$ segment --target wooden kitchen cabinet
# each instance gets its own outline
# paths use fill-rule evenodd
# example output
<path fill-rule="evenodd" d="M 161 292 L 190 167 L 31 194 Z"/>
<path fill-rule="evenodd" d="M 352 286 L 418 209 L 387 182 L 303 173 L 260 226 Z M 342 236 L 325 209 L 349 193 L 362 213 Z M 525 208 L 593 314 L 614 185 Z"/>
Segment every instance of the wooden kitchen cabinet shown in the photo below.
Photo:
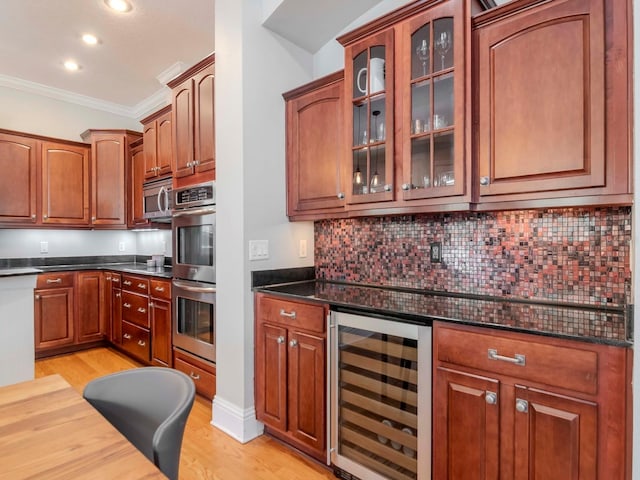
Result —
<path fill-rule="evenodd" d="M 266 427 L 268 432 L 321 461 L 326 461 L 326 317 L 328 310 L 326 306 L 286 300 L 263 294 L 256 294 L 255 374 L 256 416 Z"/>
<path fill-rule="evenodd" d="M 127 201 L 129 193 L 127 185 L 130 180 L 128 172 L 130 161 L 131 143 L 142 137 L 141 133 L 125 130 L 87 130 L 82 134 L 83 140 L 91 142 L 91 225 L 103 228 L 127 228 Z"/>
<path fill-rule="evenodd" d="M 130 179 L 128 187 L 129 193 L 127 197 L 128 212 L 127 219 L 127 224 L 129 228 L 136 228 L 146 226 L 150 224 L 149 220 L 144 218 L 144 208 L 143 187 L 145 171 L 145 153 L 142 138 L 131 144 L 130 154 L 129 177 Z"/>
<path fill-rule="evenodd" d="M 283 94 L 286 104 L 286 122 L 287 214 L 291 220 L 305 220 L 335 217 L 344 212 L 345 200 L 345 184 L 349 184 L 342 173 L 344 144 L 343 83 L 344 72 L 340 71 Z"/>
<path fill-rule="evenodd" d="M 474 18 L 474 41 L 477 46 L 476 66 L 477 90 L 474 96 L 477 112 L 478 208 L 492 209 L 513 206 L 541 206 L 631 203 L 629 132 L 629 21 L 628 2 L 600 0 L 567 0 L 554 2 L 522 1 L 491 10 Z"/>
<path fill-rule="evenodd" d="M 213 400 L 216 392 L 216 365 L 210 362 L 205 361 L 198 357 L 181 350 L 174 348 L 173 353 L 173 358 L 174 368 L 190 376 L 194 382 L 196 388 L 196 392 L 209 400 Z"/>
<path fill-rule="evenodd" d="M 626 450 L 627 428 L 626 413 L 630 399 L 629 350 L 624 348 L 515 333 L 498 332 L 485 328 L 457 326 L 435 322 L 434 327 L 434 438 L 438 439 L 433 450 L 434 478 L 449 479 L 485 478 L 542 479 L 552 478 L 609 479 L 625 479 L 630 463 Z"/>
<path fill-rule="evenodd" d="M 105 276 L 107 284 L 106 286 L 105 303 L 107 306 L 108 316 L 107 321 L 109 337 L 109 341 L 114 344 L 119 345 L 122 343 L 122 303 L 121 280 L 121 274 L 113 272 L 107 272 Z"/>
<path fill-rule="evenodd" d="M 214 113 L 214 65 L 215 55 L 212 54 L 167 84 L 172 90 L 172 127 L 173 161 L 172 168 L 174 180 L 174 187 L 180 187 L 186 185 L 215 179 L 215 141 L 214 132 L 215 128 Z"/>
<path fill-rule="evenodd" d="M 74 272 L 64 273 L 39 274 L 34 292 L 35 351 L 37 355 L 48 350 L 74 345 L 75 339 L 75 310 L 74 287 Z"/>
<path fill-rule="evenodd" d="M 144 179 L 149 180 L 170 175 L 172 171 L 172 122 L 171 105 L 168 105 L 142 120 L 143 128 L 144 150 Z"/>
<path fill-rule="evenodd" d="M 99 341 L 103 340 L 107 334 L 107 316 L 108 310 L 106 304 L 109 300 L 105 299 L 105 276 L 104 272 L 98 271 L 78 271 L 76 275 L 76 293 L 77 315 L 76 343 L 81 343 Z"/>
<path fill-rule="evenodd" d="M 39 158 L 38 143 L 35 139 L 7 133 L 0 133 L 0 169 L 3 173 L 0 177 L 0 223 L 23 224 L 35 224 L 37 220 L 37 162 Z"/>
<path fill-rule="evenodd" d="M 126 274 L 122 274 L 122 341 L 121 346 L 127 353 L 140 360 L 146 363 L 150 362 L 151 343 L 149 313 L 149 280 L 145 277 Z"/>
<path fill-rule="evenodd" d="M 151 345 L 151 361 L 152 365 L 172 367 L 172 319 L 171 296 L 171 280 L 150 279 L 150 301 L 149 305 L 150 309 Z"/>

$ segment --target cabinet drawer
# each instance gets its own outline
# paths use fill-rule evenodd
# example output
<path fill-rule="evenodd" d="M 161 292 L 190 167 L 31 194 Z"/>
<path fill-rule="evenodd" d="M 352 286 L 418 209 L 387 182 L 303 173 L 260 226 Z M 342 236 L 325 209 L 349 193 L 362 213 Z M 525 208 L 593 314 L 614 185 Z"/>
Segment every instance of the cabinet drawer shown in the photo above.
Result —
<path fill-rule="evenodd" d="M 213 399 L 216 391 L 216 383 L 215 366 L 206 364 L 190 356 L 174 351 L 174 368 L 183 372 L 191 377 L 195 384 L 197 392 L 208 399 Z"/>
<path fill-rule="evenodd" d="M 122 277 L 122 289 L 128 291 L 141 294 L 148 295 L 149 291 L 149 280 L 145 278 L 123 274 Z"/>
<path fill-rule="evenodd" d="M 171 283 L 167 281 L 155 280 L 151 279 L 150 282 L 150 295 L 155 298 L 165 299 L 171 301 Z"/>
<path fill-rule="evenodd" d="M 145 328 L 150 328 L 149 319 L 149 304 L 148 297 L 124 291 L 122 293 L 122 318 L 130 322 Z"/>
<path fill-rule="evenodd" d="M 111 280 L 112 288 L 120 289 L 122 284 L 121 279 L 121 274 L 117 273 L 111 272 Z"/>
<path fill-rule="evenodd" d="M 141 328 L 126 321 L 122 321 L 122 348 L 135 357 L 146 362 L 150 362 L 150 335 L 148 329 Z"/>
<path fill-rule="evenodd" d="M 545 340 L 541 337 L 536 337 L 532 335 L 497 332 L 493 330 L 481 331 L 477 329 L 442 326 L 438 324 L 435 330 L 435 346 L 437 354 L 437 361 L 467 367 L 497 374 L 515 377 L 519 380 L 529 381 L 563 388 L 592 395 L 597 394 L 598 374 L 598 353 L 585 344 L 583 347 L 575 342 L 552 339 Z M 515 363 L 517 358 L 521 359 L 519 364 Z"/>
<path fill-rule="evenodd" d="M 41 288 L 66 287 L 74 287 L 74 280 L 75 272 L 61 272 L 55 273 L 51 273 L 39 274 L 37 278 L 37 284 L 36 288 L 43 289 Z"/>
<path fill-rule="evenodd" d="M 266 296 L 259 296 L 259 315 L 260 320 L 309 330 L 321 333 L 325 331 L 325 308 L 321 305 L 300 303 Z"/>

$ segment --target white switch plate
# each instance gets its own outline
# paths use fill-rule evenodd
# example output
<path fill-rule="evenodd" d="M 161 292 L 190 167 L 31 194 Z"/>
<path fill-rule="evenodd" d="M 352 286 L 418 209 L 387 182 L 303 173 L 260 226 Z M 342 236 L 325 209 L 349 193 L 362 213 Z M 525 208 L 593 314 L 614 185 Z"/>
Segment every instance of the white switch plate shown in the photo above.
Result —
<path fill-rule="evenodd" d="M 49 250 L 48 247 L 48 242 L 46 241 L 41 241 L 40 244 L 40 253 L 45 254 L 46 252 L 47 254 Z"/>
<path fill-rule="evenodd" d="M 302 238 L 299 242 L 299 257 L 302 258 L 306 258 L 307 256 L 307 240 Z"/>
<path fill-rule="evenodd" d="M 124 252 L 125 250 L 125 243 L 124 241 L 120 241 L 118 245 L 118 249 L 120 252 Z"/>
<path fill-rule="evenodd" d="M 269 247 L 268 240 L 249 240 L 249 260 L 261 260 L 269 258 Z"/>

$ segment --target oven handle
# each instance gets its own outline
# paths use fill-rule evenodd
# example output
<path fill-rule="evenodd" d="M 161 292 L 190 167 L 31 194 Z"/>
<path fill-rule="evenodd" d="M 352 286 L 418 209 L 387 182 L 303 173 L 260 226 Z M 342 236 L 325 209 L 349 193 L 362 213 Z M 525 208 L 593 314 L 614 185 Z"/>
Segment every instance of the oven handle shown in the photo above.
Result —
<path fill-rule="evenodd" d="M 173 284 L 178 287 L 182 288 L 188 291 L 196 292 L 201 293 L 216 293 L 216 288 L 214 287 L 197 287 L 175 280 L 173 280 Z"/>
<path fill-rule="evenodd" d="M 175 217 L 185 216 L 198 215 L 212 214 L 216 212 L 215 208 L 201 208 L 203 209 L 187 210 L 175 212 L 174 212 L 172 216 Z"/>

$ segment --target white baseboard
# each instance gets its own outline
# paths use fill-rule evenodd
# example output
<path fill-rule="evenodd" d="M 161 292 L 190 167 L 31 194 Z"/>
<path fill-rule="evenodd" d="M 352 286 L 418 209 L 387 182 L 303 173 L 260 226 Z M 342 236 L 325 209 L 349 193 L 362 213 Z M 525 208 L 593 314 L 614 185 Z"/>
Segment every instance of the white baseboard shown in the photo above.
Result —
<path fill-rule="evenodd" d="M 223 431 L 241 443 L 246 443 L 263 434 L 264 425 L 256 419 L 254 407 L 246 409 L 241 409 L 234 404 L 223 399 L 216 395 L 214 398 L 212 406 L 212 425 Z"/>

